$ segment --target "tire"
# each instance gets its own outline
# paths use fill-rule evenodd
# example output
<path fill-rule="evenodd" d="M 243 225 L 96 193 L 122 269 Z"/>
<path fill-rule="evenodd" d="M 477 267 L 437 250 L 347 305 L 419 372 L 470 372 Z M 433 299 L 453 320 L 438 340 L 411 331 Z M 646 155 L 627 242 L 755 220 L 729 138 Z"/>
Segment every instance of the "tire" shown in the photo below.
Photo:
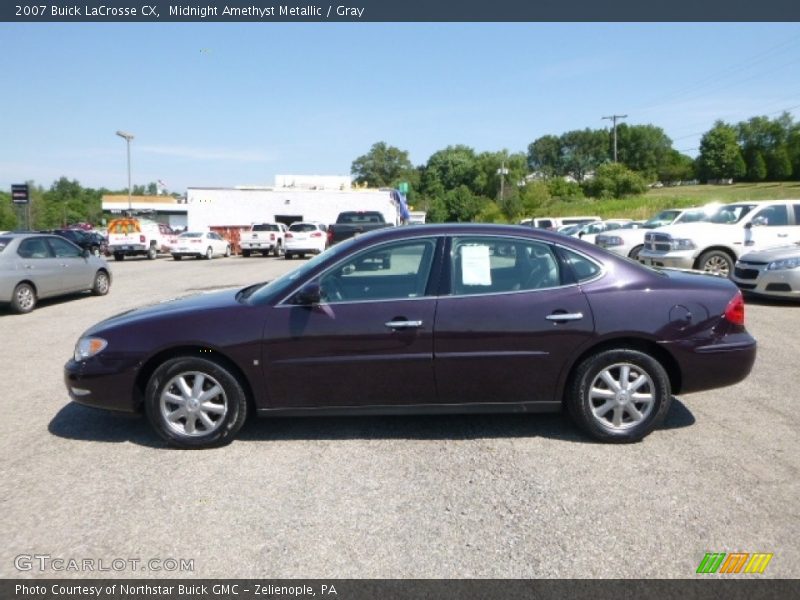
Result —
<path fill-rule="evenodd" d="M 276 257 L 280 257 L 284 254 L 284 250 L 282 244 L 279 242 L 275 247 L 273 251 L 273 255 Z"/>
<path fill-rule="evenodd" d="M 151 246 L 148 248 L 147 255 L 147 259 L 149 260 L 153 260 L 157 258 L 157 249 L 155 246 Z"/>
<path fill-rule="evenodd" d="M 123 261 L 125 257 L 125 255 L 121 253 L 114 253 L 114 257 L 115 261 Z"/>
<path fill-rule="evenodd" d="M 290 260 L 293 258 L 293 254 L 292 253 L 287 251 L 284 256 L 284 257 L 286 260 Z"/>
<path fill-rule="evenodd" d="M 211 260 L 213 257 L 213 251 L 212 247 L 209 246 L 207 249 L 203 258 L 206 260 Z"/>
<path fill-rule="evenodd" d="M 720 276 L 729 278 L 733 272 L 734 261 L 726 252 L 719 250 L 711 250 L 702 254 L 698 262 L 698 268 L 703 271 L 711 273 Z"/>
<path fill-rule="evenodd" d="M 242 257 L 250 257 L 251 252 L 249 251 L 251 250 L 244 250 L 243 248 L 242 253 Z"/>
<path fill-rule="evenodd" d="M 669 378 L 663 366 L 649 354 L 632 349 L 612 349 L 590 356 L 578 365 L 571 378 L 567 393 L 566 404 L 573 419 L 584 431 L 597 440 L 605 442 L 623 443 L 638 442 L 660 425 L 669 410 L 672 399 Z M 636 384 L 632 392 L 630 387 Z"/>
<path fill-rule="evenodd" d="M 304 259 L 305 257 L 305 253 L 299 253 L 298 255 L 300 259 Z"/>
<path fill-rule="evenodd" d="M 225 258 L 227 258 L 231 256 L 231 249 L 230 245 L 227 245 L 226 248 L 224 255 Z"/>
<path fill-rule="evenodd" d="M 183 259 L 182 255 L 172 254 L 173 258 L 175 261 L 179 261 Z"/>
<path fill-rule="evenodd" d="M 98 270 L 95 276 L 93 286 L 91 291 L 94 296 L 103 296 L 109 293 L 110 287 L 110 280 L 107 272 L 103 270 Z"/>
<path fill-rule="evenodd" d="M 638 260 L 638 258 L 639 254 L 643 247 L 644 246 L 640 244 L 640 245 L 635 246 L 629 253 L 628 257 L 634 260 Z"/>
<path fill-rule="evenodd" d="M 148 382 L 145 397 L 145 411 L 150 422 L 157 433 L 171 445 L 181 448 L 208 448 L 224 445 L 231 442 L 246 420 L 248 408 L 246 395 L 237 377 L 224 367 L 210 360 L 190 357 L 179 357 L 168 360 L 158 367 Z M 204 394 L 215 389 L 219 390 L 203 401 L 199 400 Z M 195 393 L 194 389 L 198 384 L 198 378 L 203 378 L 200 382 L 200 393 Z M 188 396 L 184 390 L 191 390 Z M 179 386 L 181 380 L 185 385 Z"/>
<path fill-rule="evenodd" d="M 32 285 L 24 282 L 17 285 L 14 290 L 11 298 L 10 307 L 12 311 L 18 314 L 25 314 L 30 312 L 35 308 L 37 301 L 36 291 Z"/>

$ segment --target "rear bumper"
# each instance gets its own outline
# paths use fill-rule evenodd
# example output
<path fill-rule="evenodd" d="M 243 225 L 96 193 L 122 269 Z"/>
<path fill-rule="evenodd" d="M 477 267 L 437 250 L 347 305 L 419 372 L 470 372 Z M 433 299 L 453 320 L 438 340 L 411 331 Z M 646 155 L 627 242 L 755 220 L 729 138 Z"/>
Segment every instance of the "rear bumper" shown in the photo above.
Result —
<path fill-rule="evenodd" d="M 130 245 L 108 246 L 108 252 L 109 254 L 136 255 L 142 255 L 147 254 L 149 247 L 141 244 L 132 244 Z"/>
<path fill-rule="evenodd" d="M 740 382 L 748 376 L 755 362 L 757 351 L 757 341 L 746 332 L 724 335 L 711 344 L 688 340 L 664 345 L 676 360 L 681 371 L 681 384 L 676 393 L 688 393 L 729 386 Z"/>

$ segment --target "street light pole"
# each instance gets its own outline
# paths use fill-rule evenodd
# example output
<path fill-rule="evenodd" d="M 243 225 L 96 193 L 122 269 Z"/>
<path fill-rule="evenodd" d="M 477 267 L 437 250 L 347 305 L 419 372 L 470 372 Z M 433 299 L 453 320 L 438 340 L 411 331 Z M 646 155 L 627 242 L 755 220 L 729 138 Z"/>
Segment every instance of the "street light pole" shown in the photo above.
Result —
<path fill-rule="evenodd" d="M 117 136 L 121 137 L 126 140 L 127 154 L 127 164 L 128 186 L 128 208 L 129 214 L 132 210 L 131 191 L 131 173 L 130 150 L 130 142 L 134 139 L 134 135 L 120 130 L 119 129 L 116 133 Z"/>

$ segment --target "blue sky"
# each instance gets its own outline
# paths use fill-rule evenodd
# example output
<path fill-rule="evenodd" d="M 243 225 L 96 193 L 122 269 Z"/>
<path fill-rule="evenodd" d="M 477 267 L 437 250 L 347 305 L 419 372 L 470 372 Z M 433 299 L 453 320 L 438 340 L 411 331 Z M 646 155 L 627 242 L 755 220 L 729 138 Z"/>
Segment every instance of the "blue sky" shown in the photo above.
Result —
<path fill-rule="evenodd" d="M 629 114 L 628 123 L 651 123 L 663 128 L 678 149 L 694 155 L 701 135 L 718 118 L 734 122 L 756 115 L 775 115 L 788 108 L 800 120 L 800 24 L 544 24 L 215 24 L 4 24 L 0 25 L 0 68 L 4 84 L 0 102 L 0 189 L 30 179 L 46 187 L 63 175 L 92 187 L 124 188 L 127 184 L 124 141 L 114 135 L 119 128 L 133 133 L 132 166 L 134 184 L 162 179 L 173 192 L 189 186 L 271 185 L 275 174 L 348 174 L 352 160 L 381 140 L 408 151 L 414 164 L 423 164 L 434 151 L 459 142 L 479 150 L 526 151 L 528 144 L 543 134 L 608 125 L 602 115 Z"/>

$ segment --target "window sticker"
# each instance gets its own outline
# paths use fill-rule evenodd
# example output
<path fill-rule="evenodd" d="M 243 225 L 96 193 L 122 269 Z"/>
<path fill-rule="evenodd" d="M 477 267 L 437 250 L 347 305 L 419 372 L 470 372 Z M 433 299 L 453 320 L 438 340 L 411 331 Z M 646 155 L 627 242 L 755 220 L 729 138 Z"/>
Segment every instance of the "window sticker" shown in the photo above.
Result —
<path fill-rule="evenodd" d="M 490 256 L 490 248 L 486 245 L 472 245 L 468 246 L 462 246 L 460 250 L 462 261 L 462 285 L 490 286 L 492 283 L 491 279 Z"/>

